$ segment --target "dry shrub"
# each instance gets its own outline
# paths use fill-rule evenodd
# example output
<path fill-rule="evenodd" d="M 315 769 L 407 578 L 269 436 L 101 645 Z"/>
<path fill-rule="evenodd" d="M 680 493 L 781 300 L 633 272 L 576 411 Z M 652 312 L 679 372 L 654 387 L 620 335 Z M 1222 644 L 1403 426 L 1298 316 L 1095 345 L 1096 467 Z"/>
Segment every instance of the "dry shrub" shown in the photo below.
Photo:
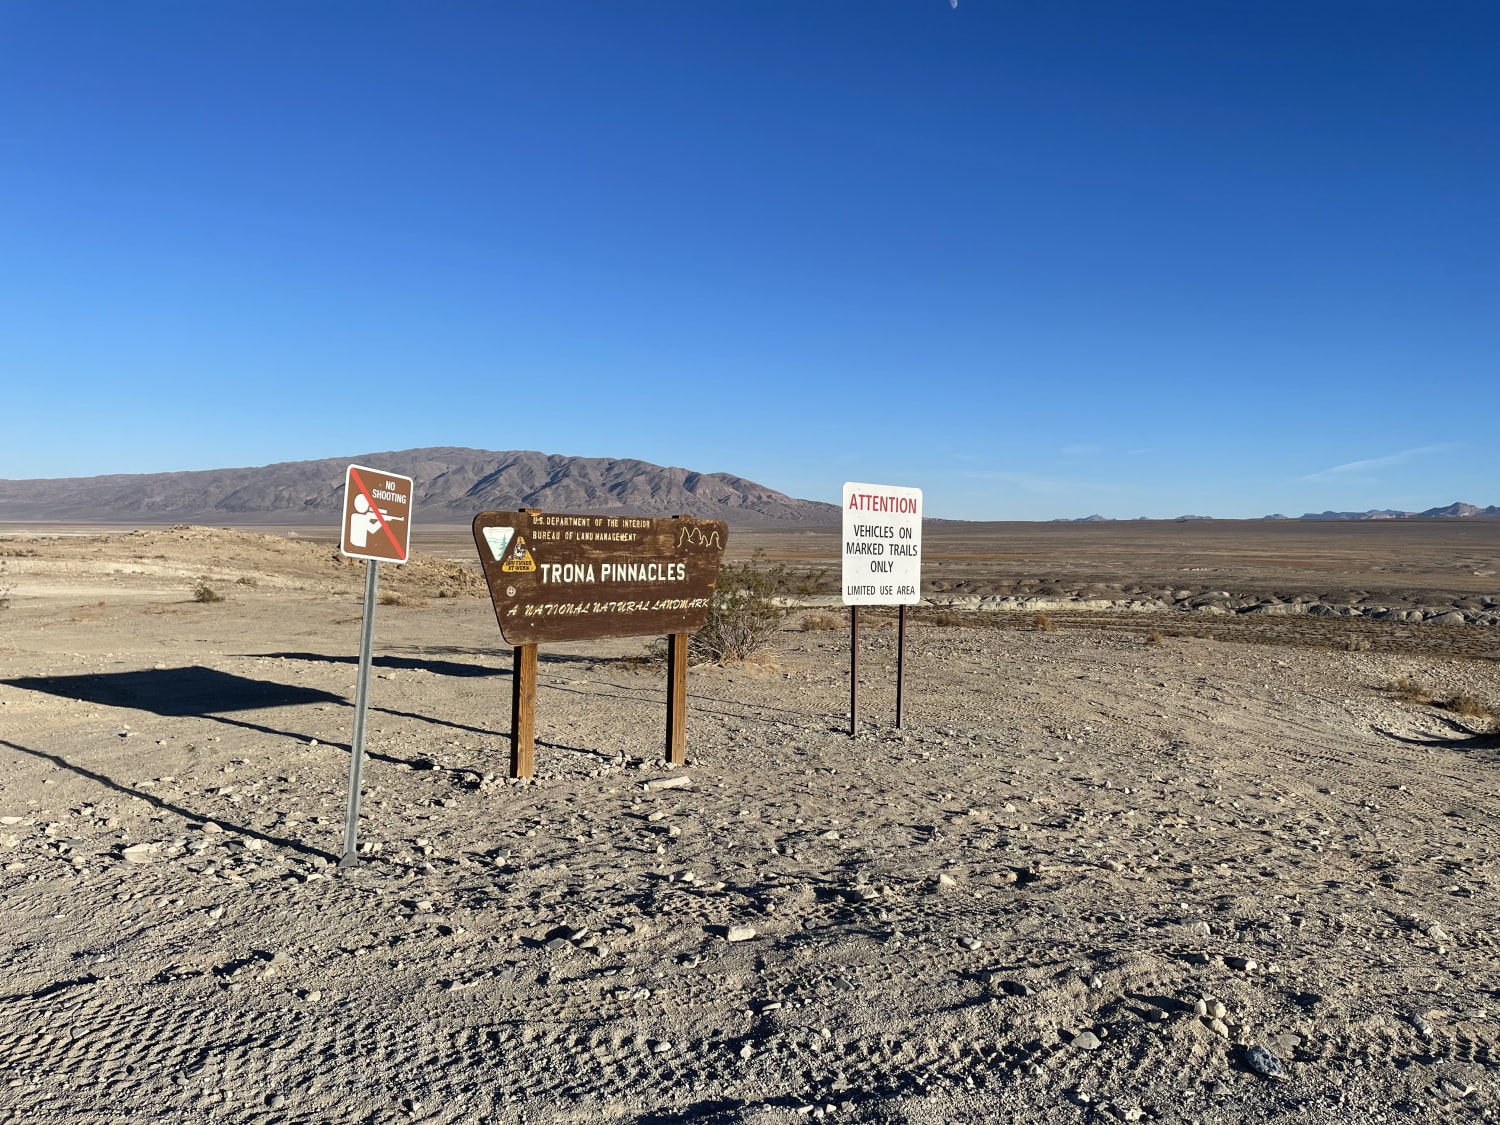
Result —
<path fill-rule="evenodd" d="M 1489 719 L 1495 718 L 1494 710 L 1490 705 L 1476 697 L 1462 691 L 1441 702 L 1440 706 L 1464 718 Z"/>
<path fill-rule="evenodd" d="M 1156 630 L 1152 630 L 1147 635 L 1145 639 L 1145 644 L 1153 646 L 1159 646 L 1164 644 L 1165 639 L 1162 633 Z"/>
<path fill-rule="evenodd" d="M 642 653 L 630 654 L 616 658 L 613 662 L 615 666 L 634 672 L 654 671 L 665 665 L 667 658 L 667 644 L 665 639 L 658 639 Z"/>
<path fill-rule="evenodd" d="M 1411 704 L 1427 704 L 1433 702 L 1434 696 L 1430 689 L 1421 684 L 1408 675 L 1401 675 L 1387 687 L 1391 694 L 1400 701 Z"/>
<path fill-rule="evenodd" d="M 937 608 L 922 611 L 919 618 L 921 622 L 928 625 L 944 627 L 957 627 L 969 624 L 973 621 L 972 617 L 960 611 L 949 608 Z"/>
<path fill-rule="evenodd" d="M 1034 617 L 1032 623 L 1034 629 L 1038 631 L 1053 632 L 1057 630 L 1057 625 L 1049 615 L 1045 613 L 1037 613 Z"/>
<path fill-rule="evenodd" d="M 210 586 L 205 579 L 199 579 L 192 591 L 192 598 L 194 602 L 205 604 L 221 602 L 225 600 L 223 595 L 219 593 Z"/>
<path fill-rule="evenodd" d="M 689 640 L 690 662 L 724 664 L 746 662 L 761 653 L 781 629 L 787 612 L 773 601 L 785 576 L 784 566 L 765 571 L 750 563 L 726 563 L 721 568 L 706 623 Z"/>
<path fill-rule="evenodd" d="M 252 576 L 243 576 L 236 580 L 238 585 L 246 586 L 253 588 L 258 586 L 258 580 Z"/>
<path fill-rule="evenodd" d="M 1388 686 L 1389 692 L 1401 702 L 1416 705 L 1431 705 L 1448 711 L 1463 718 L 1485 720 L 1493 724 L 1500 724 L 1500 711 L 1494 704 L 1465 691 L 1448 694 L 1439 693 L 1408 675 L 1401 675 Z"/>
<path fill-rule="evenodd" d="M 419 598 L 413 598 L 399 592 L 387 591 L 379 595 L 378 599 L 379 605 L 406 608 L 427 608 L 427 602 Z"/>
<path fill-rule="evenodd" d="M 1356 634 L 1350 634 L 1346 636 L 1344 643 L 1344 650 L 1351 652 L 1361 652 L 1368 651 L 1372 648 L 1372 643 L 1368 638 L 1362 637 Z"/>
<path fill-rule="evenodd" d="M 827 610 L 815 610 L 804 615 L 800 622 L 799 627 L 803 632 L 820 632 L 836 630 L 844 626 L 845 620 L 841 615 Z"/>

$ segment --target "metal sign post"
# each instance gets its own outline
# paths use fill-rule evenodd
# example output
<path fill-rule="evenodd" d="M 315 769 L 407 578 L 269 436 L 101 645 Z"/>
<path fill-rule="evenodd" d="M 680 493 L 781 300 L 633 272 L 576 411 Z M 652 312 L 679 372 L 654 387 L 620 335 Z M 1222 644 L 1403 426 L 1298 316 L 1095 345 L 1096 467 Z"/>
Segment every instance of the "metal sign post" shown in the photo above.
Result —
<path fill-rule="evenodd" d="M 851 717 L 850 730 L 851 738 L 857 734 L 858 726 L 859 641 L 859 605 L 850 605 L 851 648 L 850 661 L 850 713 Z"/>
<path fill-rule="evenodd" d="M 352 464 L 347 468 L 340 551 L 347 557 L 366 559 L 365 595 L 355 699 L 355 710 L 343 851 L 337 867 L 344 869 L 358 867 L 357 839 L 375 614 L 378 601 L 379 564 L 382 560 L 402 564 L 408 560 L 413 484 L 411 478 Z"/>
<path fill-rule="evenodd" d="M 857 608 L 861 605 L 895 605 L 899 607 L 896 700 L 896 728 L 904 724 L 905 607 L 920 601 L 922 490 L 915 488 L 847 482 L 843 488 L 842 599 L 851 610 L 850 707 L 850 736 L 858 734 L 859 633 Z"/>
<path fill-rule="evenodd" d="M 356 685 L 355 710 L 343 852 L 338 867 L 343 868 L 357 867 L 357 829 L 360 807 L 369 679 L 372 659 L 375 609 L 377 601 L 379 561 L 367 560 L 364 613 L 361 634 L 360 653 Z"/>
<path fill-rule="evenodd" d="M 906 620 L 906 604 L 898 606 L 898 650 L 895 716 L 897 729 L 903 729 L 904 664 Z"/>

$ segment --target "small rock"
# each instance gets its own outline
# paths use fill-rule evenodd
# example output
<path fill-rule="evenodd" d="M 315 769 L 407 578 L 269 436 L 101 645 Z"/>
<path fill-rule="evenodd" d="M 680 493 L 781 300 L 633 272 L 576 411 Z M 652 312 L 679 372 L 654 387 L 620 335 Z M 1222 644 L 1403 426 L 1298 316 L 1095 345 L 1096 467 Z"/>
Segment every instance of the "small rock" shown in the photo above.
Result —
<path fill-rule="evenodd" d="M 1263 1046 L 1256 1045 L 1248 1048 L 1245 1053 L 1245 1061 L 1248 1067 L 1256 1073 L 1268 1078 L 1278 1080 L 1287 1078 L 1287 1072 L 1279 1059 Z"/>
<path fill-rule="evenodd" d="M 730 925 L 725 932 L 725 939 L 729 942 L 733 943 L 751 940 L 756 936 L 756 931 L 753 927 L 746 925 Z"/>
<path fill-rule="evenodd" d="M 1207 1001 L 1207 1014 L 1213 1018 L 1222 1020 L 1226 1018 L 1227 1014 L 1227 1008 L 1221 1001 L 1215 1000 Z"/>
<path fill-rule="evenodd" d="M 1009 995 L 1019 997 L 1028 997 L 1034 994 L 1033 989 L 1025 983 L 1017 980 L 1006 980 L 1001 983 L 1001 989 Z"/>
<path fill-rule="evenodd" d="M 1228 965 L 1237 971 L 1252 972 L 1258 969 L 1258 962 L 1254 959 L 1235 956 L 1226 959 Z"/>
<path fill-rule="evenodd" d="M 1097 1050 L 1102 1044 L 1100 1039 L 1092 1031 L 1084 1031 L 1077 1034 L 1073 1040 L 1073 1046 L 1090 1051 Z"/>
<path fill-rule="evenodd" d="M 657 1041 L 652 1047 L 653 1053 L 660 1054 L 670 1053 L 673 1049 L 672 1044 L 668 1041 Z"/>
<path fill-rule="evenodd" d="M 266 1100 L 267 1106 L 272 1109 L 280 1109 L 285 1107 L 286 1103 L 286 1098 L 281 1094 L 277 1093 L 269 1096 Z"/>
<path fill-rule="evenodd" d="M 1438 923 L 1434 922 L 1425 927 L 1423 931 L 1427 937 L 1435 941 L 1443 942 L 1451 940 L 1450 937 Z"/>
<path fill-rule="evenodd" d="M 653 792 L 687 788 L 691 786 L 691 779 L 685 775 L 677 777 L 647 780 L 643 785 L 643 790 L 648 793 Z"/>
<path fill-rule="evenodd" d="M 121 854 L 124 861 L 131 864 L 146 864 L 153 860 L 154 846 L 148 843 L 140 843 L 124 848 Z"/>
<path fill-rule="evenodd" d="M 561 937 L 556 937 L 545 942 L 544 948 L 550 952 L 559 952 L 573 949 L 572 943 L 565 938 Z"/>
<path fill-rule="evenodd" d="M 935 886 L 938 891 L 945 891 L 953 889 L 957 886 L 957 881 L 951 876 L 945 873 L 941 873 L 936 877 Z"/>
<path fill-rule="evenodd" d="M 1222 1019 L 1215 1017 L 1210 1019 L 1208 1025 L 1209 1029 L 1223 1038 L 1228 1039 L 1230 1035 L 1228 1028 Z"/>
<path fill-rule="evenodd" d="M 1418 1013 L 1410 1016 L 1410 1022 L 1421 1038 L 1425 1040 L 1430 1040 L 1434 1034 L 1434 1030 L 1431 1024 L 1423 1014 Z"/>
<path fill-rule="evenodd" d="M 965 936 L 958 939 L 958 944 L 968 951 L 978 951 L 982 946 L 982 942 L 978 939 L 971 936 Z"/>

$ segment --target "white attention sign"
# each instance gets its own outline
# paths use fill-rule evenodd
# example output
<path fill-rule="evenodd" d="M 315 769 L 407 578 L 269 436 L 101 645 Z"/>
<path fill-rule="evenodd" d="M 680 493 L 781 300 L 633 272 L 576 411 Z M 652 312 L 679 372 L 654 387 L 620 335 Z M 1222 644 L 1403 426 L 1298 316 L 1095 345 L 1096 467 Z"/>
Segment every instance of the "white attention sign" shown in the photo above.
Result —
<path fill-rule="evenodd" d="M 890 605 L 917 604 L 920 600 L 922 517 L 922 491 L 917 488 L 848 482 L 843 485 L 842 597 L 845 605 Z"/>

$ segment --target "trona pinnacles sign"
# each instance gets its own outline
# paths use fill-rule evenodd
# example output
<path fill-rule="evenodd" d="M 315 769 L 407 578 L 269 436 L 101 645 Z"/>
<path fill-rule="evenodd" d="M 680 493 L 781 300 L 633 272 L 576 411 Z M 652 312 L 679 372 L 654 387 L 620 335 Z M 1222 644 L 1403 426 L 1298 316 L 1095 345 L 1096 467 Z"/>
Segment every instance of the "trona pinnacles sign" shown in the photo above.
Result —
<path fill-rule="evenodd" d="M 688 636 L 707 621 L 727 537 L 725 522 L 684 517 L 660 518 L 558 514 L 526 510 L 480 513 L 473 521 L 474 537 L 503 638 L 514 647 L 512 691 L 511 772 L 514 777 L 533 776 L 538 643 L 655 635 L 668 637 L 666 761 L 677 766 L 685 761 Z"/>
<path fill-rule="evenodd" d="M 503 638 L 512 645 L 630 636 L 689 634 L 705 624 L 728 535 L 725 522 L 684 517 L 660 518 L 555 514 L 527 511 L 480 513 L 473 523 L 476 544 Z"/>

